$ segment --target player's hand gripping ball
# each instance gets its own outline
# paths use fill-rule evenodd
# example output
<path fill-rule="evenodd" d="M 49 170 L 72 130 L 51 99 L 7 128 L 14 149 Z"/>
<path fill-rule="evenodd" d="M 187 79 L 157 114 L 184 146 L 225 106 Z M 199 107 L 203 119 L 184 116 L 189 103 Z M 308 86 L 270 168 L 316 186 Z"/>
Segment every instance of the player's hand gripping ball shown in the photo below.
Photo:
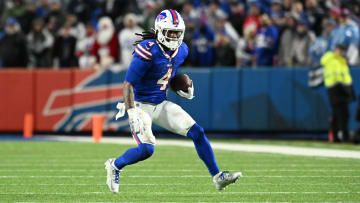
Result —
<path fill-rule="evenodd" d="M 184 74 L 177 74 L 171 79 L 170 84 L 170 88 L 180 96 L 185 98 L 188 99 L 193 99 L 194 97 L 194 88 L 192 80 L 190 79 L 188 75 Z"/>

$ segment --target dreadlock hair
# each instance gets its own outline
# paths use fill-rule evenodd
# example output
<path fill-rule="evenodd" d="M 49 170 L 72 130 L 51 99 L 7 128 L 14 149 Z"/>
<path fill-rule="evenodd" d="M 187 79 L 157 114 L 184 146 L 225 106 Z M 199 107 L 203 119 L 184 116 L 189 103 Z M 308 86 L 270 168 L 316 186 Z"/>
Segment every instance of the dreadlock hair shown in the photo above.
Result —
<path fill-rule="evenodd" d="M 136 46 L 142 41 L 148 39 L 156 39 L 157 37 L 157 35 L 154 29 L 150 29 L 152 30 L 143 31 L 140 35 L 140 33 L 135 33 L 135 35 L 140 36 L 143 38 L 139 40 L 134 43 L 133 45 Z"/>

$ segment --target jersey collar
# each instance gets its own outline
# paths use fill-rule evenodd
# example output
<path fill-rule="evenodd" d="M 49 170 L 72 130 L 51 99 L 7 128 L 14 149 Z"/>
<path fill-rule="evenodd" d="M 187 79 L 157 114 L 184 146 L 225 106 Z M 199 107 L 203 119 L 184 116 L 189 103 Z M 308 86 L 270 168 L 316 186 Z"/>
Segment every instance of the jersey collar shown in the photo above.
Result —
<path fill-rule="evenodd" d="M 177 55 L 178 51 L 179 48 L 176 48 L 176 49 L 170 57 L 169 54 L 166 53 L 161 45 L 156 41 L 156 42 L 160 48 L 165 57 L 166 57 L 170 62 L 172 58 L 173 58 Z"/>

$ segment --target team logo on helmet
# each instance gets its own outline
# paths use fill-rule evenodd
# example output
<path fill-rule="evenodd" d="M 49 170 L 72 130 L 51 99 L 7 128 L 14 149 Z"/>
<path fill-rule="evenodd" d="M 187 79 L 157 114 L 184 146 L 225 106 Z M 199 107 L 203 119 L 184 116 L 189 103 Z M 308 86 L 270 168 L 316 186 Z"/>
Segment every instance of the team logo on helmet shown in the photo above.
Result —
<path fill-rule="evenodd" d="M 167 13 L 163 12 L 161 13 L 156 17 L 156 21 L 160 21 L 166 18 L 166 14 Z"/>

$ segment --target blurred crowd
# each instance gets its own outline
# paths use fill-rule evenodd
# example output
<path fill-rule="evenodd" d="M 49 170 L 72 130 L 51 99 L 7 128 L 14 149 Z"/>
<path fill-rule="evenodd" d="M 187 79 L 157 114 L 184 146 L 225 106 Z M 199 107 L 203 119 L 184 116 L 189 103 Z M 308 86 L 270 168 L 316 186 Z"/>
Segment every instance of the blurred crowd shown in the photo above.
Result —
<path fill-rule="evenodd" d="M 0 2 L 0 67 L 57 68 L 77 67 L 84 68 L 99 68 L 116 67 L 120 69 L 126 69 L 131 61 L 133 50 L 133 43 L 140 38 L 134 34 L 153 28 L 155 18 L 160 11 L 166 8 L 172 8 L 180 12 L 185 21 L 186 29 L 184 40 L 189 47 L 189 56 L 185 62 L 185 66 L 202 67 L 220 66 L 245 67 L 281 66 L 286 67 L 314 67 L 319 65 L 321 56 L 328 50 L 333 50 L 336 45 L 341 44 L 346 48 L 346 56 L 350 65 L 360 65 L 359 51 L 360 0 L 179 0 L 175 1 L 171 0 L 5 0 Z"/>

